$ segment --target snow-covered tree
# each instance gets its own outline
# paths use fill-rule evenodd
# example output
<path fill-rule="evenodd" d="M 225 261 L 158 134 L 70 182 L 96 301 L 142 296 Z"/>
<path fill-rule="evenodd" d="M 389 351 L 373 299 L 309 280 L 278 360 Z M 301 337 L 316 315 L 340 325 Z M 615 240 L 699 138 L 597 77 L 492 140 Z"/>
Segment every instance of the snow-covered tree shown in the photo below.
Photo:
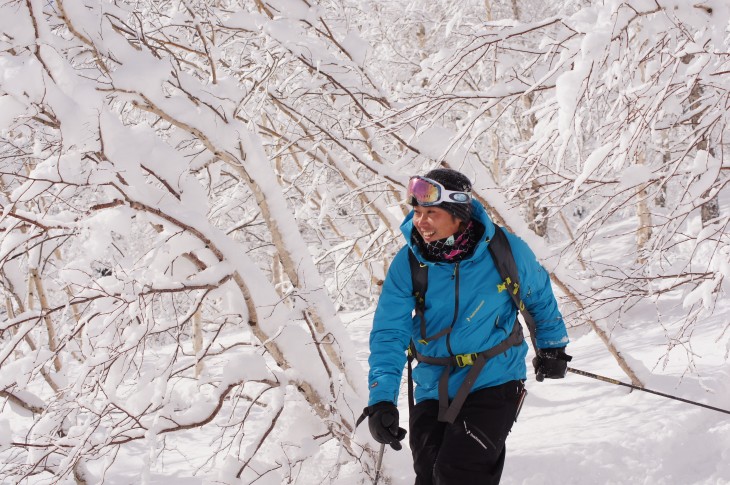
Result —
<path fill-rule="evenodd" d="M 191 442 L 206 449 L 189 465 L 194 472 L 225 483 L 359 482 L 374 474 L 374 451 L 366 432 L 355 434 L 355 422 L 365 402 L 365 379 L 340 311 L 368 309 L 374 302 L 394 251 L 399 247 L 404 185 L 409 175 L 440 164 L 463 170 L 475 181 L 475 191 L 499 223 L 518 226 L 510 206 L 519 206 L 536 232 L 557 249 L 554 280 L 576 310 L 565 313 L 571 326 L 588 319 L 617 356 L 601 319 L 622 314 L 640 299 L 682 297 L 687 319 L 665 323 L 670 346 L 686 344 L 693 322 L 714 306 L 728 275 L 727 216 L 722 210 L 728 113 L 728 7 L 721 2 L 643 1 L 566 2 L 492 1 L 383 2 L 280 0 L 6 1 L 0 5 L 0 278 L 4 299 L 0 329 L 0 432 L 1 480 L 98 483 L 125 453 L 142 454 L 149 474 Z M 637 237 L 633 254 L 612 254 L 612 244 Z M 214 439 L 197 444 L 196 431 Z M 519 234 L 539 245 L 536 235 Z"/>
<path fill-rule="evenodd" d="M 291 480 L 329 448 L 342 446 L 340 461 L 306 472 L 336 476 L 342 463 L 358 464 L 351 473 L 372 473 L 369 444 L 352 440 L 365 380 L 336 310 L 355 299 L 368 300 L 370 289 L 384 274 L 380 239 L 391 237 L 398 220 L 388 212 L 387 180 L 398 172 L 386 165 L 363 120 L 386 103 L 363 67 L 364 50 L 335 7 L 315 7 L 304 2 L 17 2 L 2 4 L 2 183 L 2 279 L 6 305 L 2 328 L 2 398 L 27 418 L 12 424 L 13 439 L 4 448 L 3 481 L 38 475 L 95 484 L 127 446 L 143 441 L 152 458 L 172 453 L 187 430 L 212 426 L 216 438 L 198 469 L 252 482 L 258 479 Z M 310 420 L 308 436 L 287 435 L 293 421 Z M 402 144 L 395 136 L 378 142 Z"/>
<path fill-rule="evenodd" d="M 564 248 L 563 268 L 555 273 L 561 286 L 578 297 L 579 307 L 594 318 L 616 318 L 642 299 L 681 294 L 687 309 L 682 321 L 668 324 L 669 348 L 688 339 L 687 329 L 721 296 L 728 269 L 727 215 L 719 211 L 718 200 L 728 180 L 723 173 L 728 131 L 728 7 L 723 1 L 693 4 L 677 1 L 606 1 L 534 20 L 484 22 L 462 30 L 460 45 L 445 47 L 423 62 L 423 76 L 429 79 L 428 91 L 406 100 L 393 118 L 411 126 L 448 125 L 456 129 L 449 146 L 479 159 L 485 167 L 493 167 L 490 158 L 500 158 L 497 149 L 510 152 L 505 174 L 500 174 L 499 183 L 515 201 L 534 200 L 538 211 L 522 208 L 537 230 L 540 215 L 551 220 L 547 237 Z M 636 238 L 634 253 L 615 255 L 610 248 L 626 238 Z M 589 290 L 569 283 L 573 275 L 593 281 Z M 464 113 L 458 120 L 449 119 L 455 112 Z M 494 143 L 494 131 L 504 134 Z"/>

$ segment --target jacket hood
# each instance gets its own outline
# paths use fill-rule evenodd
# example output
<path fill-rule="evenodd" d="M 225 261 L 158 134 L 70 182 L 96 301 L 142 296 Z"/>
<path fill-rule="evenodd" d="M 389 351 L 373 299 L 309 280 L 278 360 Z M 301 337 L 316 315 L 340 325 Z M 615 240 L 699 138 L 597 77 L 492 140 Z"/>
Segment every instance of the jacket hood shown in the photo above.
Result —
<path fill-rule="evenodd" d="M 472 259 L 478 256 L 486 249 L 487 245 L 482 243 L 492 238 L 495 231 L 495 227 L 482 204 L 473 198 L 471 201 L 472 207 L 472 219 L 477 221 L 483 225 L 485 229 L 484 233 L 481 237 L 473 254 L 466 259 Z M 421 263 L 432 265 L 436 263 L 427 261 L 422 255 L 418 247 L 413 243 L 411 235 L 415 229 L 413 222 L 413 218 L 415 211 L 412 210 L 406 217 L 400 227 L 402 233 L 406 241 L 406 245 L 411 249 Z"/>

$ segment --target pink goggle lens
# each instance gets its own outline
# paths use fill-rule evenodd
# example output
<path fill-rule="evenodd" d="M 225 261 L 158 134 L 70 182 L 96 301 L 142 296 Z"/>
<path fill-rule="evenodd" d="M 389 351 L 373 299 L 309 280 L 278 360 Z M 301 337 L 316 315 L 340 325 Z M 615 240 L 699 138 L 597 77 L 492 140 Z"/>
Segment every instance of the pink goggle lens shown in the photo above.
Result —
<path fill-rule="evenodd" d="M 407 192 L 407 199 L 415 198 L 419 205 L 430 204 L 438 202 L 440 198 L 440 187 L 439 187 L 424 179 L 419 177 L 414 177 L 410 179 Z"/>

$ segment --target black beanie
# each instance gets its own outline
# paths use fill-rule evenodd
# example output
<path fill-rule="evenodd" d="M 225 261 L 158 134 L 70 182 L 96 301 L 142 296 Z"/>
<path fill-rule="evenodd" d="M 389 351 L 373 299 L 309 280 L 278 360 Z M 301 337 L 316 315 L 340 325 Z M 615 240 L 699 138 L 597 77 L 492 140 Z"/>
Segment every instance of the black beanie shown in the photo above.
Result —
<path fill-rule="evenodd" d="M 463 174 L 453 169 L 440 168 L 429 171 L 424 177 L 435 181 L 441 184 L 445 189 L 453 191 L 471 192 L 472 186 L 471 181 Z M 443 209 L 463 221 L 468 222 L 471 218 L 472 209 L 471 200 L 465 203 L 449 202 L 443 202 L 437 206 Z"/>

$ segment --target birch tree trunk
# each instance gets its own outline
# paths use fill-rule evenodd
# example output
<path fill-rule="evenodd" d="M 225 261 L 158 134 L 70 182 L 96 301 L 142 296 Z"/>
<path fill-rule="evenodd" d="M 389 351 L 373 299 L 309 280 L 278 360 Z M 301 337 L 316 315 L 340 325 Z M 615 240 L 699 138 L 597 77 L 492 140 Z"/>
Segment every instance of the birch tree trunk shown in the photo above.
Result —
<path fill-rule="evenodd" d="M 697 109 L 697 103 L 703 97 L 704 89 L 699 83 L 695 82 L 692 87 L 688 100 L 689 101 L 688 110 L 692 111 L 696 110 L 698 112 L 692 116 L 690 121 L 694 132 L 699 134 L 699 139 L 695 146 L 696 150 L 700 150 L 707 151 L 710 155 L 714 157 L 715 149 L 710 143 L 711 130 L 703 129 L 700 125 L 703 119 L 704 112 Z M 720 217 L 720 208 L 718 194 L 711 195 L 711 189 L 702 194 L 703 203 L 700 208 L 700 216 L 703 227 Z M 688 55 L 682 59 L 686 64 L 695 59 L 695 55 Z"/>
<path fill-rule="evenodd" d="M 650 241 L 652 228 L 651 227 L 652 221 L 648 201 L 647 184 L 644 184 L 637 189 L 636 198 L 636 210 L 638 221 L 638 226 L 636 239 L 637 247 L 638 261 L 641 265 L 647 261 L 644 255 L 648 241 Z M 643 166 L 645 162 L 645 151 L 640 151 L 636 161 L 637 166 Z"/>

